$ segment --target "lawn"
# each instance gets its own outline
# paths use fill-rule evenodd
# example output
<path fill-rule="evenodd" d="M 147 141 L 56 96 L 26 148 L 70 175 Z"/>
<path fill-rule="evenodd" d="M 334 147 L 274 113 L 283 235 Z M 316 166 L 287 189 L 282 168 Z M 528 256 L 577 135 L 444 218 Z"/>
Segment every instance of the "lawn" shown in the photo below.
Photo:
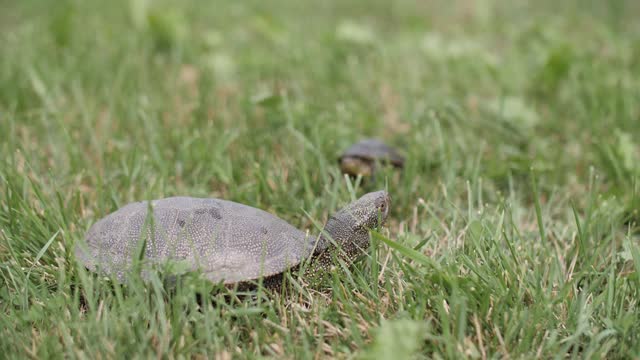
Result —
<path fill-rule="evenodd" d="M 640 198 L 640 3 L 634 0 L 498 1 L 335 0 L 303 3 L 295 1 L 4 0 L 0 2 L 0 333 L 0 358 L 256 358 L 265 356 L 292 358 L 640 358 Z M 73 247 L 95 221 L 129 202 L 180 195 L 224 198 L 267 210 L 300 229 L 313 231 L 340 207 L 368 191 L 387 188 L 393 201 L 387 226 L 372 234 L 372 247 L 366 257 L 313 287 L 289 273 L 290 292 L 284 296 L 260 289 L 245 294 L 212 286 L 196 274 L 188 274 L 172 288 L 158 278 L 121 284 L 85 271 L 75 260 Z M 401 149 L 408 159 L 402 172 L 388 171 L 366 183 L 342 177 L 336 159 L 352 142 L 373 135 Z"/>

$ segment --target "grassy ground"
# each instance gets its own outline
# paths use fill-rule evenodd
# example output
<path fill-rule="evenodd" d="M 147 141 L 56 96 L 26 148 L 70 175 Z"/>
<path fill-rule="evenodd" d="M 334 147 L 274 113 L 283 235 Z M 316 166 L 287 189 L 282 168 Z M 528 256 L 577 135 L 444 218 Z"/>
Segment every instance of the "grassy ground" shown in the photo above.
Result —
<path fill-rule="evenodd" d="M 302 4 L 294 1 L 226 1 L 0 1 L 0 314 L 0 350 L 4 357 L 148 357 L 168 353 L 175 357 L 294 357 L 463 358 L 640 357 L 638 183 L 640 160 L 640 6 L 634 0 L 500 1 L 326 1 Z M 122 287 L 88 275 L 74 261 L 72 247 L 94 221 L 130 201 L 178 195 L 225 198 L 269 210 L 301 229 L 313 229 L 313 219 L 323 222 L 329 214 L 362 192 L 386 186 L 394 199 L 388 227 L 376 236 L 370 256 L 316 289 L 300 288 L 287 298 L 260 293 L 243 299 L 226 292 L 211 294 L 212 303 L 199 305 L 193 294 L 209 286 L 193 275 L 168 294 L 158 281 Z M 405 171 L 353 190 L 337 169 L 335 159 L 346 146 L 364 136 L 378 136 L 404 149 L 408 159 Z"/>

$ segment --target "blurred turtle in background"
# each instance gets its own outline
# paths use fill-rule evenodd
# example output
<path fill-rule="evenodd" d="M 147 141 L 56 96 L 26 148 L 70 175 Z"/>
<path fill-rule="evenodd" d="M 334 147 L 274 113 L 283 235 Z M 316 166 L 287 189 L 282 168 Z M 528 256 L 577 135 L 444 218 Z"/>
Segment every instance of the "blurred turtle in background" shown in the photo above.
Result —
<path fill-rule="evenodd" d="M 362 140 L 350 146 L 339 158 L 340 167 L 342 172 L 355 177 L 359 175 L 363 177 L 369 177 L 374 178 L 377 164 L 383 165 L 391 165 L 396 168 L 402 168 L 404 164 L 404 157 L 395 149 L 387 145 L 378 139 L 371 138 Z"/>

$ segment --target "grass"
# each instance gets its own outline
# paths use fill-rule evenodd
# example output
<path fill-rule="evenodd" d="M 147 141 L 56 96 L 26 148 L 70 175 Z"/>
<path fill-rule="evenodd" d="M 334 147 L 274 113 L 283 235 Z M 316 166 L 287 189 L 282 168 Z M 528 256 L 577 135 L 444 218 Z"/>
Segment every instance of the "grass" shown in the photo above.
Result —
<path fill-rule="evenodd" d="M 0 352 L 10 358 L 176 357 L 401 358 L 627 358 L 640 357 L 638 186 L 640 167 L 640 33 L 636 1 L 381 1 L 327 1 L 302 5 L 292 0 L 228 2 L 27 0 L 3 3 L 0 18 L 0 311 Z M 374 236 L 371 254 L 347 271 L 337 272 L 319 288 L 298 287 L 291 297 L 272 296 L 261 291 L 243 298 L 231 291 L 212 292 L 210 304 L 196 301 L 195 294 L 212 288 L 193 274 L 169 291 L 157 277 L 123 286 L 90 275 L 75 263 L 72 248 L 94 221 L 128 202 L 177 195 L 225 198 L 271 211 L 300 229 L 312 229 L 353 197 L 386 185 L 394 201 L 388 227 Z M 378 183 L 352 187 L 339 173 L 335 159 L 349 144 L 364 136 L 377 136 L 405 150 L 408 160 L 403 173 L 388 172 Z"/>

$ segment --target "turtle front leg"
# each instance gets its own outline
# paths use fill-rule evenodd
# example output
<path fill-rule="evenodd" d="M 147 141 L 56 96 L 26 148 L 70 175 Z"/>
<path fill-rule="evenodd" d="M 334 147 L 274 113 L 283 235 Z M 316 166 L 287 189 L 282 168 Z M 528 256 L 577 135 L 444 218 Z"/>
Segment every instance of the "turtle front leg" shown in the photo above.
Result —
<path fill-rule="evenodd" d="M 366 254 L 369 241 L 369 236 L 366 232 L 366 239 L 361 239 L 364 241 L 358 241 L 354 239 L 341 248 L 331 245 L 328 249 L 313 257 L 304 269 L 302 277 L 309 285 L 316 288 L 319 286 L 334 273 L 341 270 L 340 262 L 342 262 L 348 267 L 364 255 Z"/>

